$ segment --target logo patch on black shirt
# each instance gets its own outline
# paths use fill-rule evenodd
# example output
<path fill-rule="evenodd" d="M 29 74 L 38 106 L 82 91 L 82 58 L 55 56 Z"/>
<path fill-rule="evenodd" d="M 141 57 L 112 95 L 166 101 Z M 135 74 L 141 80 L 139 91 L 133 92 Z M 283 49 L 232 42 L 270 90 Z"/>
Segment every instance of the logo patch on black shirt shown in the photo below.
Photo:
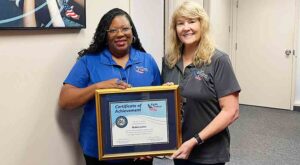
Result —
<path fill-rule="evenodd" d="M 208 75 L 206 74 L 205 73 L 203 70 L 195 70 L 193 73 L 194 78 L 201 81 L 201 80 L 205 79 L 206 81 L 208 79 Z"/>

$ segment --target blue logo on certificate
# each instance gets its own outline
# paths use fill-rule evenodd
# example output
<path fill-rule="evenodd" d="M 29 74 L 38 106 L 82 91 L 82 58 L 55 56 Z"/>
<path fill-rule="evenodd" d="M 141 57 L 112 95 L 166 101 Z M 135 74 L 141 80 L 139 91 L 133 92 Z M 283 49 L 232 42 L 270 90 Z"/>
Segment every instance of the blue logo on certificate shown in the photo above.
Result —
<path fill-rule="evenodd" d="M 119 116 L 118 118 L 117 116 L 115 123 L 116 121 L 116 126 L 120 128 L 123 128 L 127 126 L 128 122 L 127 118 L 123 116 Z"/>

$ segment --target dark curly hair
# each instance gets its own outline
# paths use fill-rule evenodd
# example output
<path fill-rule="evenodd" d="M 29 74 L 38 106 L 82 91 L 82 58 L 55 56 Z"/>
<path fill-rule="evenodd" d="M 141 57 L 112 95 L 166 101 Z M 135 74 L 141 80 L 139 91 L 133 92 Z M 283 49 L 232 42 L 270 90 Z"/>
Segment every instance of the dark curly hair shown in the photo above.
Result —
<path fill-rule="evenodd" d="M 78 53 L 80 57 L 84 56 L 86 54 L 96 54 L 100 52 L 107 47 L 107 31 L 109 28 L 111 24 L 113 19 L 117 16 L 125 16 L 128 20 L 129 21 L 132 28 L 132 32 L 134 37 L 134 41 L 132 42 L 131 46 L 138 50 L 145 52 L 145 51 L 141 44 L 135 27 L 131 18 L 128 13 L 118 8 L 114 8 L 106 13 L 101 19 L 99 23 L 93 38 L 93 40 L 92 42 L 87 49 L 84 49 L 79 52 Z"/>

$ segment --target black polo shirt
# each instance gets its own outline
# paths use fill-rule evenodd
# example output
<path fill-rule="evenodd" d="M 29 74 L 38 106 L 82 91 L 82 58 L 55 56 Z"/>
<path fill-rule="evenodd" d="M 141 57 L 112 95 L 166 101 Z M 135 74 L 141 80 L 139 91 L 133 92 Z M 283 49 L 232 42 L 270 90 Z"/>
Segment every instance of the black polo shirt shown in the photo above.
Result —
<path fill-rule="evenodd" d="M 183 142 L 188 140 L 207 126 L 218 114 L 221 110 L 218 99 L 222 97 L 240 91 L 240 87 L 233 71 L 229 57 L 221 51 L 216 50 L 209 65 L 205 65 L 199 68 L 196 67 L 192 64 L 186 67 L 183 73 L 183 62 L 181 58 L 171 70 L 163 62 L 162 75 L 164 83 L 169 82 L 173 82 L 178 85 L 179 83 L 181 95 L 183 98 L 183 111 L 182 132 Z M 230 155 L 229 151 L 230 145 L 230 137 L 228 127 L 226 129 L 207 140 L 202 144 L 194 147 L 189 157 L 189 160 L 199 163 L 208 164 L 220 163 L 229 161 Z"/>

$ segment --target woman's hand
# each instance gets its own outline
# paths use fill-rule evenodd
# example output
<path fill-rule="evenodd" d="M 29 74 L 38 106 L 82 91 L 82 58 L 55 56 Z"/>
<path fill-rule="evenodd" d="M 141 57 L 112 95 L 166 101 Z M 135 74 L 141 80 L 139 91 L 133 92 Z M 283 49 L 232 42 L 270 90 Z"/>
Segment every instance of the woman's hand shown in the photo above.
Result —
<path fill-rule="evenodd" d="M 170 86 L 175 84 L 172 82 L 167 82 L 162 85 L 163 86 Z"/>
<path fill-rule="evenodd" d="M 135 158 L 134 161 L 140 160 L 145 161 L 149 161 L 153 159 L 151 156 L 141 156 L 143 157 Z"/>
<path fill-rule="evenodd" d="M 171 157 L 173 159 L 188 159 L 189 156 L 191 152 L 195 145 L 197 145 L 197 142 L 195 138 L 191 138 L 191 139 L 183 143 L 180 147 Z"/>
<path fill-rule="evenodd" d="M 132 85 L 128 84 L 125 82 L 116 78 L 114 79 L 112 79 L 100 82 L 96 84 L 97 88 L 100 89 L 107 89 L 111 88 L 122 89 L 130 88 L 131 86 Z"/>
<path fill-rule="evenodd" d="M 106 89 L 110 88 L 123 89 L 129 88 L 132 86 L 116 78 L 109 80 L 100 82 L 89 86 L 85 88 L 79 88 L 75 86 L 69 84 L 65 84 L 62 88 L 59 100 L 59 104 L 62 109 L 74 109 L 79 107 L 85 104 L 86 102 L 95 97 L 95 90 L 98 89 Z"/>

